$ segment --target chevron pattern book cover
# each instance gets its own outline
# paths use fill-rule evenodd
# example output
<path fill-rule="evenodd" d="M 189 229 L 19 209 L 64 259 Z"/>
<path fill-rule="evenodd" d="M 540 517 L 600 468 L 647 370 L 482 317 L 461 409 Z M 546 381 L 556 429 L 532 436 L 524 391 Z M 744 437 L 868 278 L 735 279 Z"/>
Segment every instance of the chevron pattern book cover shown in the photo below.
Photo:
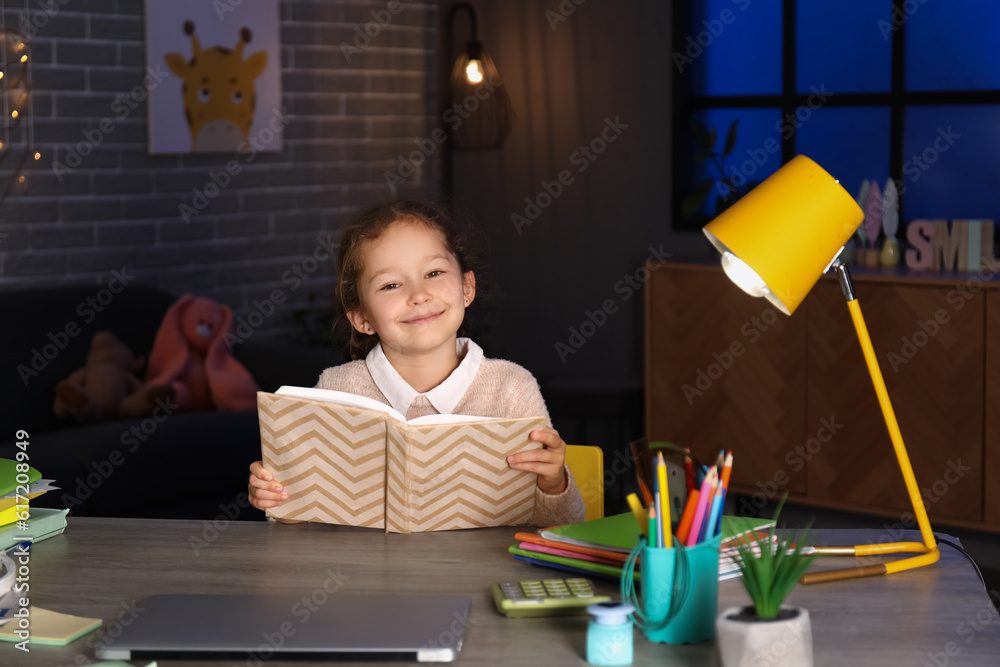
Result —
<path fill-rule="evenodd" d="M 289 499 L 268 513 L 273 517 L 379 528 L 401 533 L 519 524 L 529 520 L 534 510 L 536 475 L 510 468 L 504 459 L 511 453 L 541 446 L 528 438 L 531 430 L 545 426 L 542 417 L 515 419 L 484 419 L 439 415 L 406 422 L 390 416 L 391 408 L 369 408 L 285 395 L 258 392 L 258 404 L 263 462 L 289 492 Z M 327 392 L 332 400 L 337 392 Z"/>

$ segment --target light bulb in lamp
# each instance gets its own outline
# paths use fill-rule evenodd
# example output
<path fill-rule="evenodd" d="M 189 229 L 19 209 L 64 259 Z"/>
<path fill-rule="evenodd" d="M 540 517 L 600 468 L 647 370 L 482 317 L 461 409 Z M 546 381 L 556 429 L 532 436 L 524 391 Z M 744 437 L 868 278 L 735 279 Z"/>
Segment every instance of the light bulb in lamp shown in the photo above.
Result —
<path fill-rule="evenodd" d="M 767 285 L 753 269 L 731 252 L 725 251 L 722 255 L 721 263 L 724 271 L 731 281 L 749 295 L 755 297 L 762 297 L 767 295 L 768 291 Z"/>
<path fill-rule="evenodd" d="M 470 83 L 480 83 L 483 79 L 482 63 L 478 60 L 474 59 L 469 61 L 468 65 L 466 67 L 466 74 L 467 78 Z"/>

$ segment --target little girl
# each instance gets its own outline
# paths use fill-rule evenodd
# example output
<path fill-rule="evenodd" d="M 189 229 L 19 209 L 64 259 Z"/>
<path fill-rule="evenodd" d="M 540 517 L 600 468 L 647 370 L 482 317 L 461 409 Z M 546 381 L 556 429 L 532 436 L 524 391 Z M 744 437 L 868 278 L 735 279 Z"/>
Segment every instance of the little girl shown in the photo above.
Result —
<path fill-rule="evenodd" d="M 511 362 L 485 358 L 482 349 L 469 338 L 461 337 L 466 309 L 476 296 L 476 276 L 469 268 L 469 254 L 447 216 L 428 204 L 403 200 L 366 209 L 345 229 L 338 252 L 337 292 L 350 335 L 348 346 L 352 361 L 323 371 L 316 387 L 355 393 L 390 405 L 409 419 L 430 414 L 464 414 L 493 418 L 549 417 L 536 381 L 527 370 Z M 529 437 L 544 447 L 511 455 L 506 459 L 512 468 L 538 473 L 533 525 L 546 526 L 583 521 L 585 510 L 583 500 L 565 462 L 565 443 L 552 427 L 532 431 Z M 258 461 L 250 465 L 249 500 L 257 509 L 273 508 L 289 497 L 278 480 Z"/>

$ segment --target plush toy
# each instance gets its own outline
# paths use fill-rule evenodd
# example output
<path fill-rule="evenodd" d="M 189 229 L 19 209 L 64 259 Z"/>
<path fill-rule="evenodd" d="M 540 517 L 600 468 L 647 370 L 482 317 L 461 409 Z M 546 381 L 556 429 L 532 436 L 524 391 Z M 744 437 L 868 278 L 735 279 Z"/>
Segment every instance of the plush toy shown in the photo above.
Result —
<path fill-rule="evenodd" d="M 215 409 L 229 411 L 256 409 L 256 393 L 258 388 L 252 376 L 229 352 L 225 339 L 232 322 L 232 309 L 208 299 L 185 294 L 170 306 L 156 335 L 146 374 L 146 384 L 151 385 L 169 384 L 176 391 L 174 400 L 181 410 L 195 411 Z"/>
<path fill-rule="evenodd" d="M 119 418 L 130 418 L 148 415 L 155 409 L 158 401 L 167 401 L 173 396 L 173 389 L 166 385 L 145 385 L 137 376 L 146 358 L 136 358 L 132 351 L 109 331 L 98 331 L 93 337 L 85 366 L 57 384 L 54 411 L 59 418 L 71 417 L 77 421 L 86 424 Z"/>

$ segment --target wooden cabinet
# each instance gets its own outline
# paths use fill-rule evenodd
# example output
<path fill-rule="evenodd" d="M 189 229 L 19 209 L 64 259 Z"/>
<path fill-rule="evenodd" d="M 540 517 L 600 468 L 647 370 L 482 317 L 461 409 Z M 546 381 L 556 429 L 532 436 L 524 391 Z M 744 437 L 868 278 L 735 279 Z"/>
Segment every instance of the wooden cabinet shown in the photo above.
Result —
<path fill-rule="evenodd" d="M 762 299 L 751 298 L 732 284 L 716 264 L 676 264 L 653 265 L 646 295 L 646 433 L 652 439 L 665 439 L 689 446 L 701 458 L 711 460 L 720 448 L 734 449 L 737 462 L 731 487 L 753 502 L 776 497 L 786 489 L 795 501 L 887 516 L 886 526 L 913 527 L 910 504 L 847 306 L 835 278 L 825 275 L 792 317 L 782 315 Z M 986 480 L 1000 480 L 1000 419 L 988 408 L 1000 399 L 1000 342 L 988 334 L 1000 332 L 1000 285 L 960 279 L 854 274 L 856 291 L 916 477 L 932 521 L 1000 531 L 1000 489 Z"/>

